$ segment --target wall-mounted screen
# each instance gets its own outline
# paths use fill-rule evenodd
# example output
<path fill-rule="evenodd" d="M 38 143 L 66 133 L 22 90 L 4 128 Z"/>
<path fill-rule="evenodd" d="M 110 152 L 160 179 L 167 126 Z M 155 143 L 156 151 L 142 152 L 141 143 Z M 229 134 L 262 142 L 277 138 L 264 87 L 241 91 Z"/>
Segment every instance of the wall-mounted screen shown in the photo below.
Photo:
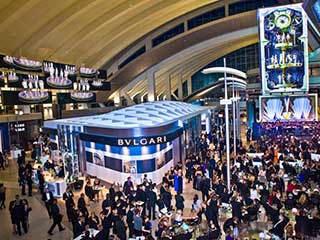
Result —
<path fill-rule="evenodd" d="M 48 61 L 44 61 L 43 64 L 43 70 L 45 74 L 46 79 L 46 83 L 53 88 L 61 89 L 68 88 L 72 87 L 72 83 L 77 80 L 77 70 L 75 65 L 71 65 L 67 64 L 52 62 Z"/>
<path fill-rule="evenodd" d="M 312 121 L 317 120 L 317 94 L 310 94 L 306 95 L 298 95 L 276 96 L 260 96 L 260 117 L 262 122 L 287 121 Z"/>
<path fill-rule="evenodd" d="M 22 105 L 35 104 L 52 103 L 52 97 L 51 93 L 46 91 L 40 90 L 23 90 L 21 91 L 3 91 L 1 92 L 2 96 L 2 104 L 5 105 Z"/>
<path fill-rule="evenodd" d="M 80 67 L 79 70 L 79 76 L 82 78 L 86 78 L 90 79 L 91 78 L 102 79 L 106 80 L 107 78 L 107 74 L 106 70 L 90 68 L 82 67 Z"/>
<path fill-rule="evenodd" d="M 11 68 L 22 71 L 42 72 L 42 62 L 32 60 L 24 58 L 16 58 L 18 57 L 0 55 L 0 67 Z"/>
<path fill-rule="evenodd" d="M 308 39 L 307 18 L 301 4 L 291 5 L 272 8 L 259 9 L 259 26 L 261 61 L 261 74 L 263 94 L 303 91 L 308 91 Z"/>
<path fill-rule="evenodd" d="M 91 92 L 82 92 L 78 91 L 80 92 L 64 93 L 58 93 L 57 96 L 57 100 L 58 104 L 62 104 L 77 103 L 83 103 L 96 102 L 96 98 L 95 93 Z"/>

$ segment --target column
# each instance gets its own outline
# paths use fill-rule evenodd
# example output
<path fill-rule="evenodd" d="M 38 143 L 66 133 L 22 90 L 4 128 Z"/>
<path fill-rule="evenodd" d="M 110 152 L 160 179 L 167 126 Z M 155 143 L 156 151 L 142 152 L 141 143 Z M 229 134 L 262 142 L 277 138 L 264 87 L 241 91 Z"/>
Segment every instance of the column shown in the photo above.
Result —
<path fill-rule="evenodd" d="M 170 75 L 169 73 L 166 77 L 166 93 L 165 91 L 166 99 L 167 101 L 171 101 L 171 80 Z"/>
<path fill-rule="evenodd" d="M 119 90 L 115 92 L 114 99 L 114 104 L 117 108 L 118 107 L 122 105 L 121 103 L 121 99 L 120 90 Z"/>
<path fill-rule="evenodd" d="M 187 80 L 187 91 L 188 95 L 191 95 L 192 93 L 192 80 L 190 75 Z"/>
<path fill-rule="evenodd" d="M 209 110 L 206 114 L 206 132 L 209 134 L 211 131 L 211 114 Z"/>
<path fill-rule="evenodd" d="M 147 74 L 147 84 L 148 96 L 148 100 L 149 102 L 157 100 L 156 99 L 156 92 L 155 87 L 156 89 L 155 83 L 154 72 L 150 71 L 148 71 Z"/>
<path fill-rule="evenodd" d="M 183 86 L 182 79 L 182 75 L 181 73 L 176 77 L 178 77 L 177 79 L 178 83 L 177 81 L 178 89 L 178 96 L 179 100 L 183 100 Z"/>

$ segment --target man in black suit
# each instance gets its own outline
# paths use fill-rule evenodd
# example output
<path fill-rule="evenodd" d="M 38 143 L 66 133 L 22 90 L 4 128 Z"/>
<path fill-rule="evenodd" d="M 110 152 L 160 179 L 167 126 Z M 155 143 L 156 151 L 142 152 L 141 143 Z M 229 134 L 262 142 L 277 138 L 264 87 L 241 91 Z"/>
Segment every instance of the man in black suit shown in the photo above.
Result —
<path fill-rule="evenodd" d="M 147 194 L 147 206 L 149 214 L 149 219 L 153 219 L 154 220 L 156 219 L 155 212 L 155 207 L 157 200 L 157 196 L 154 190 L 154 185 L 152 185 L 149 189 L 148 187 L 146 192 Z M 153 218 L 151 218 L 151 213 L 152 215 Z"/>
<path fill-rule="evenodd" d="M 277 236 L 281 239 L 282 239 L 284 234 L 284 230 L 289 221 L 289 219 L 281 213 L 280 213 L 279 217 L 279 221 L 273 225 L 273 228 L 269 231 L 272 233 Z"/>
<path fill-rule="evenodd" d="M 41 168 L 39 165 L 37 172 L 38 179 L 39 183 L 39 190 L 42 195 L 44 191 L 44 184 L 45 182 L 43 173 Z"/>
<path fill-rule="evenodd" d="M 42 195 L 42 201 L 44 201 L 46 208 L 48 212 L 49 217 L 51 218 L 52 216 L 52 208 L 54 197 L 53 198 L 53 194 L 46 186 L 44 193 Z"/>
<path fill-rule="evenodd" d="M 59 229 L 59 231 L 62 231 L 66 229 L 64 228 L 63 228 L 61 224 L 63 215 L 60 214 L 60 212 L 59 208 L 57 204 L 57 200 L 55 199 L 53 199 L 53 203 L 51 208 L 51 212 L 53 221 L 53 223 L 48 232 L 49 235 L 53 235 L 52 231 L 53 231 L 56 226 L 58 225 Z"/>
<path fill-rule="evenodd" d="M 73 198 L 74 196 L 72 192 L 71 188 L 68 188 L 64 194 L 63 195 L 63 199 L 65 202 L 66 210 L 69 223 L 71 221 L 70 214 L 70 210 L 73 208 L 70 206 L 75 205 Z"/>
<path fill-rule="evenodd" d="M 25 233 L 27 233 L 28 229 L 27 230 L 27 225 L 25 221 L 23 221 L 24 213 L 24 205 L 23 205 L 19 195 L 16 195 L 15 200 L 10 202 L 9 209 L 11 216 L 12 223 L 14 226 L 14 230 L 16 225 L 16 229 L 19 235 L 20 237 L 21 235 L 21 224 L 23 228 Z"/>

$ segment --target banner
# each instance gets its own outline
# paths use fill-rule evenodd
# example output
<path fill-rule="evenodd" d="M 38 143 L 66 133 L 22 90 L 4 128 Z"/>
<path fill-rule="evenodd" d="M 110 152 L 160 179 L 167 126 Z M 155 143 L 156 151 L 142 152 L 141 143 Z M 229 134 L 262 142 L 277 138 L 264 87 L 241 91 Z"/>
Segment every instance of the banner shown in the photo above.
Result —
<path fill-rule="evenodd" d="M 281 6 L 279 7 L 260 9 L 258 13 L 259 19 L 259 24 L 261 67 L 262 90 L 263 94 L 304 91 L 308 91 L 308 40 L 307 17 L 300 3 L 295 5 Z"/>
<path fill-rule="evenodd" d="M 317 120 L 317 94 L 310 94 L 306 95 L 299 95 L 277 96 L 260 96 L 260 117 L 262 122 L 287 121 L 312 121 Z"/>

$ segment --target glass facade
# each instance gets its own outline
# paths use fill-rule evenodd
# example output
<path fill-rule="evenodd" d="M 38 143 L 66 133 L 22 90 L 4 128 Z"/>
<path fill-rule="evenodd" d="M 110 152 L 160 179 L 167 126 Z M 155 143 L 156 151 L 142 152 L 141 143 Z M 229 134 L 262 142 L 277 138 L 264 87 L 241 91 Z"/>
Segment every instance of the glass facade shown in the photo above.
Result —
<path fill-rule="evenodd" d="M 268 7 L 273 6 L 278 4 L 276 0 L 243 0 L 245 1 L 240 1 L 229 5 L 229 15 L 233 15 L 248 11 L 257 9 L 263 7 Z"/>
<path fill-rule="evenodd" d="M 221 7 L 202 14 L 195 17 L 189 20 L 188 21 L 188 29 L 191 29 L 215 20 L 225 17 L 225 8 L 223 7 Z"/>
<path fill-rule="evenodd" d="M 169 30 L 158 36 L 152 40 L 152 47 L 154 47 L 176 36 L 184 32 L 184 23 L 182 23 Z"/>
<path fill-rule="evenodd" d="M 212 62 L 203 68 L 203 69 L 213 67 L 223 66 L 223 58 L 225 57 L 227 62 L 227 66 L 233 68 L 240 70 L 245 72 L 251 69 L 258 68 L 259 66 L 259 44 L 257 43 L 252 45 L 239 49 L 220 58 Z M 218 80 L 218 78 L 223 77 L 223 74 L 211 74 L 207 75 L 201 73 L 202 69 L 196 73 L 192 76 L 192 92 L 196 91 L 209 85 Z"/>

